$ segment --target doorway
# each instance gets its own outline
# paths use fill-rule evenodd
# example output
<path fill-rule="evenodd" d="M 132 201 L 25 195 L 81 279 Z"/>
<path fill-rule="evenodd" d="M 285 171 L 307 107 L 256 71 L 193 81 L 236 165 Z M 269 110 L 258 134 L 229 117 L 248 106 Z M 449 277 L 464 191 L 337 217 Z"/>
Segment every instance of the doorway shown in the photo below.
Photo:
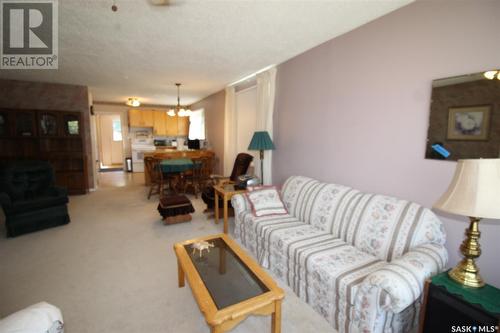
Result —
<path fill-rule="evenodd" d="M 103 172 L 123 170 L 123 142 L 121 118 L 120 114 L 97 114 L 97 138 L 99 154 L 99 171 Z"/>

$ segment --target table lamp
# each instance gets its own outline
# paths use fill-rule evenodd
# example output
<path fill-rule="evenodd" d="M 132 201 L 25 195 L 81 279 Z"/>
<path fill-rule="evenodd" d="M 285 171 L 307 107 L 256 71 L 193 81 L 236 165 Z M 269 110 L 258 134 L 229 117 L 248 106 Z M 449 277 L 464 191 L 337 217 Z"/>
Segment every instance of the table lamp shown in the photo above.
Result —
<path fill-rule="evenodd" d="M 275 147 L 267 131 L 256 131 L 253 136 L 249 145 L 248 150 L 260 150 L 261 174 L 261 181 L 264 185 L 264 178 L 263 174 L 264 174 L 263 168 L 264 150 L 274 150 Z"/>
<path fill-rule="evenodd" d="M 484 286 L 484 282 L 479 273 L 479 269 L 474 260 L 479 257 L 481 253 L 479 241 L 480 235 L 478 225 L 481 218 L 500 219 L 500 159 L 467 159 L 458 161 L 454 177 L 448 189 L 433 207 L 449 213 L 470 217 L 470 224 L 465 233 L 466 237 L 460 247 L 461 252 L 464 258 L 448 273 L 451 278 L 464 286 L 477 288 Z"/>

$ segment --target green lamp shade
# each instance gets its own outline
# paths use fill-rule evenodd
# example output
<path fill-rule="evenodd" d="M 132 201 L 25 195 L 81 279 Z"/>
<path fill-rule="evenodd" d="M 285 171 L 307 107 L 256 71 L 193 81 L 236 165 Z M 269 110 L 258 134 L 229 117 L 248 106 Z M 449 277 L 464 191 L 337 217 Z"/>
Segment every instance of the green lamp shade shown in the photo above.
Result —
<path fill-rule="evenodd" d="M 267 131 L 256 131 L 253 136 L 249 145 L 248 150 L 273 150 L 276 148 L 275 147 Z"/>

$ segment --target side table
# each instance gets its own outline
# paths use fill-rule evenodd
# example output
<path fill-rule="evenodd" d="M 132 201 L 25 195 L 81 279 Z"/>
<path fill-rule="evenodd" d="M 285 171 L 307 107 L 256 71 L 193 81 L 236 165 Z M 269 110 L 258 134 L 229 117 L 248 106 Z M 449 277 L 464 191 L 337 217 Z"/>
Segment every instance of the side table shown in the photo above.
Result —
<path fill-rule="evenodd" d="M 217 185 L 213 186 L 214 190 L 215 198 L 215 222 L 217 225 L 219 218 L 219 196 L 222 197 L 223 203 L 223 218 L 224 224 L 223 231 L 226 235 L 228 232 L 228 203 L 234 195 L 239 194 L 245 193 L 246 191 L 245 189 L 241 190 L 235 189 L 233 184 L 224 184 L 222 185 Z"/>
<path fill-rule="evenodd" d="M 486 285 L 481 288 L 471 288 L 463 286 L 448 277 L 448 271 L 435 276 L 431 279 L 426 281 L 424 293 L 424 299 L 420 314 L 420 322 L 419 333 L 447 332 L 471 332 L 475 333 L 484 332 L 499 332 L 500 322 L 500 290 L 490 285 Z"/>

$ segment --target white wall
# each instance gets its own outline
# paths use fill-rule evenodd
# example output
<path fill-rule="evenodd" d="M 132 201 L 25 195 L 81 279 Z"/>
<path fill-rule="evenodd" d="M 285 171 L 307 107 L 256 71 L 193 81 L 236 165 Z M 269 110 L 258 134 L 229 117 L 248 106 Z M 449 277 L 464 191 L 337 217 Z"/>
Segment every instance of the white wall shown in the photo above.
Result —
<path fill-rule="evenodd" d="M 445 192 L 452 178 L 456 162 L 424 159 L 429 116 L 432 80 L 496 68 L 500 67 L 499 19 L 500 1 L 477 1 L 417 1 L 346 34 L 325 43 L 280 65 L 278 69 L 277 97 L 274 117 L 274 137 L 277 149 L 273 152 L 273 170 L 275 179 L 279 184 L 291 175 L 305 175 L 371 192 L 391 195 L 415 201 L 429 207 Z M 500 270 L 498 264 L 500 221 L 485 220 L 480 223 L 482 252 L 479 264 L 483 277 L 488 282 L 500 288 Z M 447 248 L 450 254 L 450 266 L 454 266 L 461 256 L 458 250 L 468 224 L 465 218 L 438 213 L 444 224 L 447 235 Z"/>

